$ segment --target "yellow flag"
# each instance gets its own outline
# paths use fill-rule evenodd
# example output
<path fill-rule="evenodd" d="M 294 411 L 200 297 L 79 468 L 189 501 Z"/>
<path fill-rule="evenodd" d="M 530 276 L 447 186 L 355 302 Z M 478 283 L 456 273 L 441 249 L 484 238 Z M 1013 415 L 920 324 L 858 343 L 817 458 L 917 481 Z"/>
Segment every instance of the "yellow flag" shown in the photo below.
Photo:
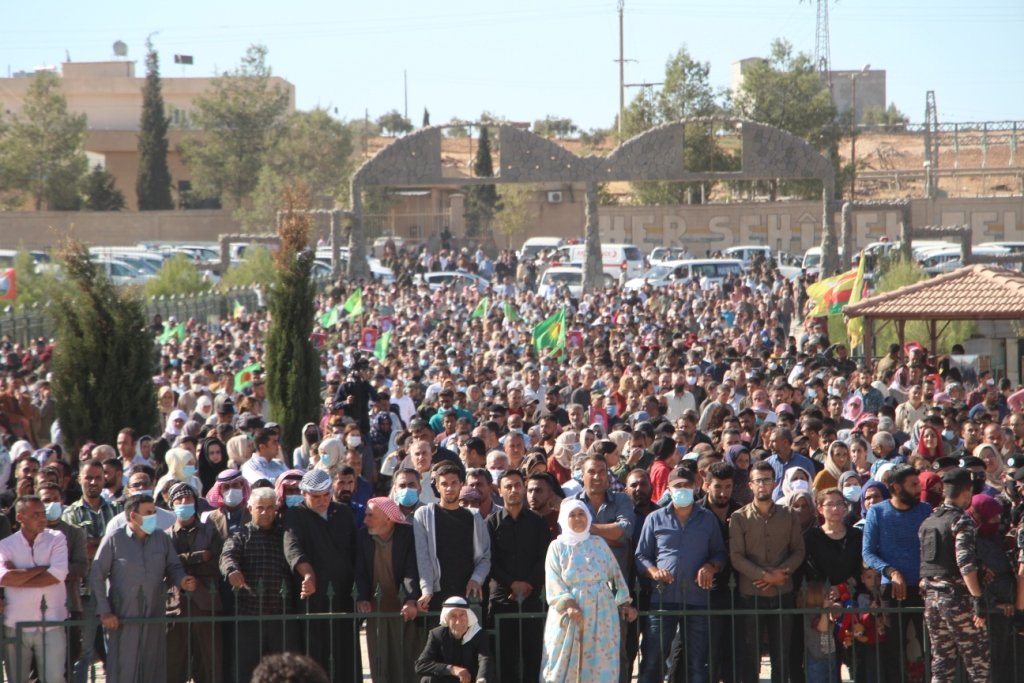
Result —
<path fill-rule="evenodd" d="M 854 304 L 862 300 L 864 287 L 865 254 L 861 250 L 857 273 L 848 304 Z M 857 317 L 849 320 L 847 327 L 847 333 L 849 345 L 851 350 L 863 342 L 864 326 L 863 317 Z"/>

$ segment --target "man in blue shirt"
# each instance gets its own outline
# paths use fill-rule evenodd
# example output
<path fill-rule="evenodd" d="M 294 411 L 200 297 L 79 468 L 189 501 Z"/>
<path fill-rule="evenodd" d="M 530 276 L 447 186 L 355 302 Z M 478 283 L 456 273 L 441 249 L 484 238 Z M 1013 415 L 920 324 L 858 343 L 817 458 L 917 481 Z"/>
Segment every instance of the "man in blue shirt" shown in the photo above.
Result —
<path fill-rule="evenodd" d="M 920 543 L 918 535 L 919 526 L 931 515 L 931 506 L 920 501 L 920 483 L 917 470 L 912 465 L 900 464 L 893 469 L 889 487 L 891 498 L 868 508 L 863 531 L 863 562 L 881 575 L 883 600 L 898 602 L 900 607 L 924 607 L 918 586 L 920 577 Z M 904 680 L 907 663 L 903 658 L 908 649 L 905 642 L 908 623 L 913 623 L 915 633 L 921 638 L 923 624 L 921 613 L 916 613 L 898 618 L 890 618 L 889 630 L 881 644 L 881 661 L 890 663 L 880 671 L 882 683 L 893 683 Z M 918 652 L 924 651 L 922 642 Z"/>
<path fill-rule="evenodd" d="M 793 435 L 791 430 L 781 427 L 776 427 L 769 435 L 768 445 L 773 454 L 765 460 L 773 468 L 777 485 L 773 492 L 772 499 L 777 502 L 782 495 L 782 482 L 786 471 L 791 468 L 798 467 L 802 468 L 812 476 L 816 471 L 813 462 L 807 457 L 792 449 Z"/>
<path fill-rule="evenodd" d="M 704 507 L 694 505 L 697 473 L 682 467 L 676 467 L 670 475 L 667 483 L 672 504 L 651 513 L 645 520 L 635 555 L 637 570 L 655 582 L 656 589 L 652 599 L 652 607 L 659 610 L 709 609 L 710 590 L 716 574 L 725 565 L 727 554 L 718 521 L 714 514 Z M 680 617 L 675 615 L 649 617 L 645 623 L 639 675 L 639 683 L 653 683 L 664 680 L 667 652 L 679 626 Z M 686 616 L 684 625 L 687 680 L 691 683 L 706 683 L 709 679 L 707 616 Z"/>

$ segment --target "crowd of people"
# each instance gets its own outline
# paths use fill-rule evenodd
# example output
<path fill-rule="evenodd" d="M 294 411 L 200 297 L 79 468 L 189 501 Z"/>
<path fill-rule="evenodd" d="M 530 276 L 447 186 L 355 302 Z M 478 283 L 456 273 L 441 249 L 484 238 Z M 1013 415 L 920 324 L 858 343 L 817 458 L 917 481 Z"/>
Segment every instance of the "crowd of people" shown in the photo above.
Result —
<path fill-rule="evenodd" d="M 0 566 L 8 680 L 85 681 L 99 661 L 108 681 L 249 681 L 264 654 L 304 652 L 334 681 L 362 676 L 362 627 L 373 681 L 624 681 L 757 682 L 766 653 L 773 683 L 832 683 L 843 671 L 866 683 L 924 680 L 927 656 L 934 681 L 952 680 L 960 658 L 971 681 L 1020 679 L 1017 533 L 1024 510 L 1024 391 L 926 352 L 919 344 L 893 345 L 881 359 L 858 361 L 827 337 L 826 320 L 804 317 L 805 281 L 787 280 L 762 260 L 720 284 L 694 281 L 632 291 L 610 287 L 575 298 L 562 287 L 541 298 L 533 290 L 538 264 L 517 263 L 515 253 L 401 251 L 388 257 L 396 282 L 341 283 L 320 295 L 314 341 L 320 352 L 322 409 L 294 436 L 274 424 L 261 374 L 236 391 L 236 373 L 263 361 L 270 320 L 264 310 L 238 312 L 214 327 L 189 319 L 183 341 L 152 326 L 161 361 L 154 377 L 160 422 L 147 434 L 128 427 L 101 443 L 65 444 L 48 378 L 50 347 L 44 340 L 25 349 L 4 341 L 0 421 Z M 490 275 L 491 288 L 432 288 L 416 282 L 415 273 L 457 267 Z M 564 345 L 535 345 L 533 327 L 564 309 Z M 321 326 L 358 286 L 363 310 Z M 15 630 L 24 621 L 55 626 Z"/>

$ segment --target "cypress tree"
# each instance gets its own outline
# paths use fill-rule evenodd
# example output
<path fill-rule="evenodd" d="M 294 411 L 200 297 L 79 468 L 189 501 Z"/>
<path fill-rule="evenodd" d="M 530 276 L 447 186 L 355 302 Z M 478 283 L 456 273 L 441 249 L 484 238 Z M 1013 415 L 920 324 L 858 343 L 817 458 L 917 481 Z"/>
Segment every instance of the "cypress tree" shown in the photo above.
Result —
<path fill-rule="evenodd" d="M 270 419 L 282 426 L 282 443 L 293 445 L 300 443 L 303 425 L 318 420 L 320 399 L 319 394 L 320 380 L 318 356 L 311 340 L 315 314 L 314 298 L 316 293 L 311 276 L 314 253 L 309 247 L 311 220 L 306 211 L 309 207 L 308 189 L 303 186 L 288 186 L 282 193 L 282 216 L 278 231 L 282 243 L 275 260 L 274 283 L 268 294 L 268 308 L 272 323 L 268 331 L 265 370 L 267 393 L 270 404 Z M 292 450 L 288 447 L 282 450 L 289 462 Z"/>
<path fill-rule="evenodd" d="M 168 147 L 167 131 L 171 120 L 165 115 L 159 71 L 158 54 L 147 40 L 146 80 L 143 90 L 143 104 L 138 141 L 139 162 L 136 186 L 138 210 L 166 210 L 174 208 L 171 193 L 171 179 L 167 163 Z"/>
<path fill-rule="evenodd" d="M 472 236 L 479 234 L 481 230 L 489 226 L 496 212 L 502 208 L 495 184 L 473 185 L 467 190 L 464 213 L 467 235 Z M 490 177 L 494 176 L 489 135 L 487 127 L 481 127 L 478 146 L 474 161 L 474 176 L 478 178 Z"/>
<path fill-rule="evenodd" d="M 86 441 L 113 444 L 120 428 L 131 427 L 140 433 L 156 433 L 158 417 L 155 392 L 152 378 L 156 363 L 153 339 L 147 329 L 144 303 L 135 290 L 115 288 L 106 274 L 93 263 L 84 244 L 69 239 L 60 248 L 64 277 L 53 292 L 51 310 L 59 343 L 55 347 L 53 359 L 54 393 L 61 398 L 57 404 L 57 417 L 66 443 L 74 454 Z"/>

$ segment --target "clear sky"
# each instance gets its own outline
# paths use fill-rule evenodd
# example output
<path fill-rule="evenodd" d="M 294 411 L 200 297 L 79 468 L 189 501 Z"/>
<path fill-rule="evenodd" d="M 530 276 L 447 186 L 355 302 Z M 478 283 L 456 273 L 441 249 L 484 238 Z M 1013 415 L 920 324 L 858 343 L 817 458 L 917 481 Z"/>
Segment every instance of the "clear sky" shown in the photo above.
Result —
<path fill-rule="evenodd" d="M 267 2 L 260 0 L 184 0 L 148 2 L 53 0 L 46 2 L 6 2 L 0 22 L 0 52 L 3 74 L 63 62 L 67 53 L 75 62 L 110 59 L 115 39 L 128 44 L 129 58 L 142 61 L 146 36 L 154 31 L 164 76 L 208 76 L 234 67 L 250 43 L 265 43 L 274 72 L 295 84 L 299 109 L 327 106 L 346 119 L 404 109 L 403 70 L 408 73 L 408 116 L 418 126 L 425 106 L 434 124 L 456 117 L 475 119 L 484 110 L 518 121 L 532 121 L 549 114 L 571 118 L 583 128 L 611 126 L 618 108 L 618 25 L 616 0 L 376 0 Z M 923 121 L 926 90 L 935 90 L 940 122 L 1024 119 L 1024 0 L 842 0 L 830 4 L 831 52 L 833 69 L 886 69 L 888 97 L 915 122 Z M 627 83 L 662 80 L 666 59 L 684 44 L 695 58 L 710 63 L 713 86 L 727 88 L 732 61 L 766 54 L 773 38 L 785 37 L 799 50 L 814 53 L 815 0 L 625 0 L 625 43 Z M 174 53 L 194 55 L 194 67 L 173 65 Z"/>

